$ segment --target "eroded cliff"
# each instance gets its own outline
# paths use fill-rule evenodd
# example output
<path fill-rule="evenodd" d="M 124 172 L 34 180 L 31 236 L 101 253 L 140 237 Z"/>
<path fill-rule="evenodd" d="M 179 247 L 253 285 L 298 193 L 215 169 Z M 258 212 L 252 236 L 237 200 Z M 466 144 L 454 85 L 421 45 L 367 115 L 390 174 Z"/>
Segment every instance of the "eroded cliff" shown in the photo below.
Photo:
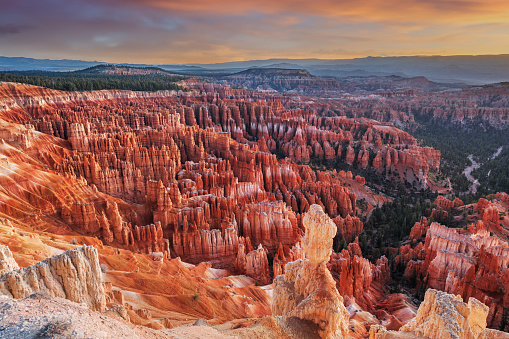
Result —
<path fill-rule="evenodd" d="M 65 252 L 59 255 L 51 257 L 32 266 L 14 269 L 0 275 L 0 293 L 17 299 L 27 297 L 34 293 L 39 292 L 47 296 L 64 298 L 79 303 L 85 303 L 91 310 L 104 311 L 106 307 L 106 301 L 102 281 L 102 274 L 99 265 L 98 251 L 92 246 L 83 246 Z"/>

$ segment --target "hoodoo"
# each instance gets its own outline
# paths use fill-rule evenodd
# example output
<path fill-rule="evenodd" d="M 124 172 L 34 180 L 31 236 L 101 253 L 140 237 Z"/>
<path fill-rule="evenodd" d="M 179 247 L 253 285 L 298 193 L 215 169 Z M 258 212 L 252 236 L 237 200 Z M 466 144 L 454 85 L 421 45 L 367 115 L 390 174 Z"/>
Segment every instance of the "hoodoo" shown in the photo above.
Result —
<path fill-rule="evenodd" d="M 293 317 L 306 321 L 313 322 L 321 338 L 345 338 L 348 333 L 348 324 L 349 314 L 343 304 L 343 299 L 336 288 L 333 278 L 326 265 L 329 260 L 332 249 L 332 241 L 337 229 L 333 221 L 325 214 L 320 206 L 312 205 L 304 217 L 303 222 L 305 229 L 305 234 L 302 244 L 307 258 L 291 262 L 286 265 L 284 274 L 275 278 L 272 307 L 273 315 L 281 317 L 283 322 L 287 322 Z"/>

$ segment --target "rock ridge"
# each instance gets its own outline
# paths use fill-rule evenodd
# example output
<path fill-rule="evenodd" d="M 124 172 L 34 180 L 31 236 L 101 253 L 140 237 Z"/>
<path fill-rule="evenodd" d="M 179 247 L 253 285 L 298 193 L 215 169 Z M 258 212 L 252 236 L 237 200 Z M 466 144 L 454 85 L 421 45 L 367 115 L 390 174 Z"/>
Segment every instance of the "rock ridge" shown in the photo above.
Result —
<path fill-rule="evenodd" d="M 0 293 L 16 299 L 25 298 L 36 292 L 42 293 L 51 297 L 61 297 L 79 303 L 84 303 L 91 309 L 97 311 L 104 311 L 106 307 L 106 302 L 99 264 L 97 249 L 92 246 L 83 246 L 66 251 L 61 254 L 49 258 L 34 265 L 4 273 L 0 275 Z"/>

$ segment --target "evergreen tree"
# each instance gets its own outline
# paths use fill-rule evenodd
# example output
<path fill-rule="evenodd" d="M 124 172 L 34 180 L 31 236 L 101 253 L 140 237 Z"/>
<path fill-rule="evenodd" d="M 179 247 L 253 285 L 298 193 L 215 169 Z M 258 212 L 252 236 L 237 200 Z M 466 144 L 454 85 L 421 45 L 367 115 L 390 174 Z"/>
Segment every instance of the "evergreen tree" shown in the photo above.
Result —
<path fill-rule="evenodd" d="M 499 330 L 501 331 L 505 331 L 509 322 L 509 312 L 507 308 L 505 307 L 504 306 L 501 320 L 499 326 Z"/>

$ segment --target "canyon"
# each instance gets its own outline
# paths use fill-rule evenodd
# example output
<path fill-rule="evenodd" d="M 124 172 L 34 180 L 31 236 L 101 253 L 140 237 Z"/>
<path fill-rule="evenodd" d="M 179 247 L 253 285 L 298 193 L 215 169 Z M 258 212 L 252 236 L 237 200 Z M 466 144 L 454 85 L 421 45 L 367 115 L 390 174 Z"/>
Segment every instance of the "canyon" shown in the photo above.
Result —
<path fill-rule="evenodd" d="M 88 319 L 109 319 L 129 337 L 187 337 L 193 330 L 220 336 L 257 337 L 298 337 L 299 330 L 311 337 L 334 338 L 437 338 L 452 331 L 437 312 L 446 307 L 468 334 L 464 338 L 482 338 L 500 334 L 485 327 L 499 328 L 509 304 L 509 223 L 500 216 L 509 210 L 509 198 L 504 192 L 480 199 L 474 204 L 440 196 L 434 201 L 435 210 L 422 217 L 400 248 L 390 248 L 373 261 L 358 238 L 374 209 L 394 199 L 379 189 L 378 178 L 420 191 L 438 187 L 433 175 L 440 170 L 441 152 L 425 145 L 400 127 L 414 125 L 414 110 L 454 124 L 465 119 L 482 119 L 495 128 L 504 128 L 503 94 L 483 97 L 489 109 L 470 110 L 473 101 L 463 102 L 468 113 L 437 112 L 446 95 L 424 92 L 436 85 L 420 79 L 387 79 L 389 89 L 367 98 L 345 96 L 340 100 L 326 97 L 342 87 L 335 82 L 297 71 L 290 74 L 253 71 L 227 79 L 235 85 L 258 88 L 259 92 L 188 77 L 178 83 L 184 90 L 149 92 L 115 90 L 68 92 L 15 83 L 0 83 L 0 295 L 0 303 L 21 311 L 40 301 L 51 308 L 69 309 L 69 317 L 61 316 L 67 334 L 79 313 Z M 424 301 L 419 308 L 411 293 L 396 286 L 392 273 L 396 264 L 404 267 L 404 279 L 416 281 L 415 290 L 424 289 Z M 449 213 L 455 221 L 469 223 L 455 230 L 435 221 L 438 212 Z M 36 332 L 54 328 L 46 313 L 39 313 Z M 461 89 L 457 98 L 481 95 L 486 88 Z M 115 68 L 115 72 L 145 75 L 129 68 Z M 265 87 L 268 79 L 286 95 Z M 93 336 L 96 329 L 76 328 Z"/>

